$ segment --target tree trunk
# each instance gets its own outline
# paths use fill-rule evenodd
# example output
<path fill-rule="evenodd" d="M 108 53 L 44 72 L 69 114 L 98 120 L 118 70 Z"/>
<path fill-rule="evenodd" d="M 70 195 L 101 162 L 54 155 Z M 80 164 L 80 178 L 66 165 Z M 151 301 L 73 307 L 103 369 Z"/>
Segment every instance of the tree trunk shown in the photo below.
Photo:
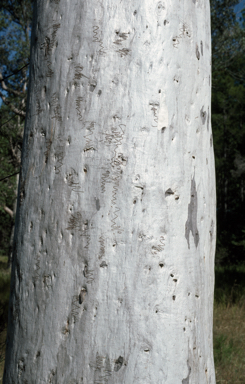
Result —
<path fill-rule="evenodd" d="M 11 298 L 4 383 L 114 384 L 215 384 L 212 337 L 215 234 L 216 230 L 214 157 L 210 122 L 211 68 L 210 10 L 208 2 L 187 1 L 168 3 L 152 0 L 92 0 L 87 1 L 41 0 L 36 2 L 33 25 L 29 98 L 19 190 L 14 249 Z"/>

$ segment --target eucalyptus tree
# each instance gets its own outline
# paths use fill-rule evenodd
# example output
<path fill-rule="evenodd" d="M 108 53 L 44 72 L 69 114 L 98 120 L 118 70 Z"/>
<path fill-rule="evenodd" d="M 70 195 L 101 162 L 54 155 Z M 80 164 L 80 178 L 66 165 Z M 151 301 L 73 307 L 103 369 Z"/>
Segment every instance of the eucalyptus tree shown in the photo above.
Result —
<path fill-rule="evenodd" d="M 191 2 L 144 0 L 129 1 L 96 0 L 73 2 L 65 0 L 40 0 L 35 2 L 32 33 L 29 92 L 18 197 L 4 383 L 146 383 L 206 383 L 215 384 L 212 337 L 215 231 L 215 178 L 212 134 L 210 121 L 211 65 L 210 9 L 208 2 Z"/>

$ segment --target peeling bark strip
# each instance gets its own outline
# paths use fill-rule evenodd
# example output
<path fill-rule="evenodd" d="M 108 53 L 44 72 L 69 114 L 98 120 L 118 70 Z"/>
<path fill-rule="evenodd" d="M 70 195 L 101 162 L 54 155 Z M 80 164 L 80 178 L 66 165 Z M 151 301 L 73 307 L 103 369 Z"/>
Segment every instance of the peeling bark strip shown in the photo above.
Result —
<path fill-rule="evenodd" d="M 208 1 L 110 0 L 71 1 L 63 0 L 37 0 L 34 7 L 28 104 L 14 243 L 14 254 L 4 384 L 41 384 L 45 383 L 72 384 L 215 384 L 212 344 L 213 268 L 216 232 L 214 162 L 210 110 L 211 88 L 210 83 L 211 67 L 210 9 Z"/>

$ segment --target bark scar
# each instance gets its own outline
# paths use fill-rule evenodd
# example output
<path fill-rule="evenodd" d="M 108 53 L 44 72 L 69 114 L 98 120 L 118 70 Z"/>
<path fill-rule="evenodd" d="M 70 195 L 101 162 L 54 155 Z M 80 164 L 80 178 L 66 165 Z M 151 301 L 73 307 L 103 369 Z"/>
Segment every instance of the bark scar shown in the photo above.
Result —
<path fill-rule="evenodd" d="M 190 232 L 191 231 L 194 238 L 195 245 L 197 248 L 199 241 L 199 234 L 197 226 L 197 205 L 198 207 L 197 198 L 197 194 L 196 185 L 194 177 L 193 178 L 191 182 L 191 191 L 190 202 L 188 205 L 188 217 L 185 226 L 185 236 L 187 240 L 189 250 L 190 248 L 190 242 L 189 238 Z"/>
<path fill-rule="evenodd" d="M 182 380 L 182 384 L 189 384 L 189 379 L 191 372 L 191 368 L 188 361 L 187 360 L 188 370 L 188 376 L 186 378 Z"/>

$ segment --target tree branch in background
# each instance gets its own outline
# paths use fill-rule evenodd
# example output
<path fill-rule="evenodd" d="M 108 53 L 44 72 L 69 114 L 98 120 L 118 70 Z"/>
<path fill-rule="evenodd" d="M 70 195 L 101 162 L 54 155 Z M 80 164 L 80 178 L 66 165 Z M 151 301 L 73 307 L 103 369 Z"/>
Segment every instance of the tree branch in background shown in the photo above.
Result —
<path fill-rule="evenodd" d="M 5 125 L 15 118 L 15 116 L 12 117 L 1 125 L 0 128 L 0 129 Z"/>
<path fill-rule="evenodd" d="M 12 156 L 14 160 L 15 164 L 15 166 L 20 167 L 21 163 L 21 151 L 17 144 L 14 147 L 13 142 L 11 135 L 9 139 L 11 151 L 12 152 Z"/>
<path fill-rule="evenodd" d="M 20 173 L 18 172 L 17 171 L 16 173 L 9 175 L 1 179 L 0 180 L 1 181 L 5 180 L 6 179 L 16 175 Z"/>
<path fill-rule="evenodd" d="M 13 219 L 13 211 L 9 208 L 6 206 L 3 207 L 3 208 L 6 213 L 8 213 Z"/>
<path fill-rule="evenodd" d="M 10 75 L 7 76 L 0 80 L 4 81 L 10 77 L 11 77 L 18 73 L 26 67 L 29 66 L 29 63 L 28 63 L 21 68 L 15 71 Z"/>
<path fill-rule="evenodd" d="M 9 102 L 5 96 L 0 92 L 0 96 L 5 105 L 9 106 L 12 111 L 17 115 L 22 116 L 20 117 L 25 117 L 26 115 L 26 113 L 25 112 L 20 110 L 14 106 L 11 102 Z"/>
<path fill-rule="evenodd" d="M 11 93 L 16 96 L 22 96 L 22 92 L 21 91 L 17 91 L 8 87 L 5 83 L 3 77 L 2 79 L 2 75 L 0 71 L 0 78 L 2 89 L 6 91 L 7 92 Z"/>

